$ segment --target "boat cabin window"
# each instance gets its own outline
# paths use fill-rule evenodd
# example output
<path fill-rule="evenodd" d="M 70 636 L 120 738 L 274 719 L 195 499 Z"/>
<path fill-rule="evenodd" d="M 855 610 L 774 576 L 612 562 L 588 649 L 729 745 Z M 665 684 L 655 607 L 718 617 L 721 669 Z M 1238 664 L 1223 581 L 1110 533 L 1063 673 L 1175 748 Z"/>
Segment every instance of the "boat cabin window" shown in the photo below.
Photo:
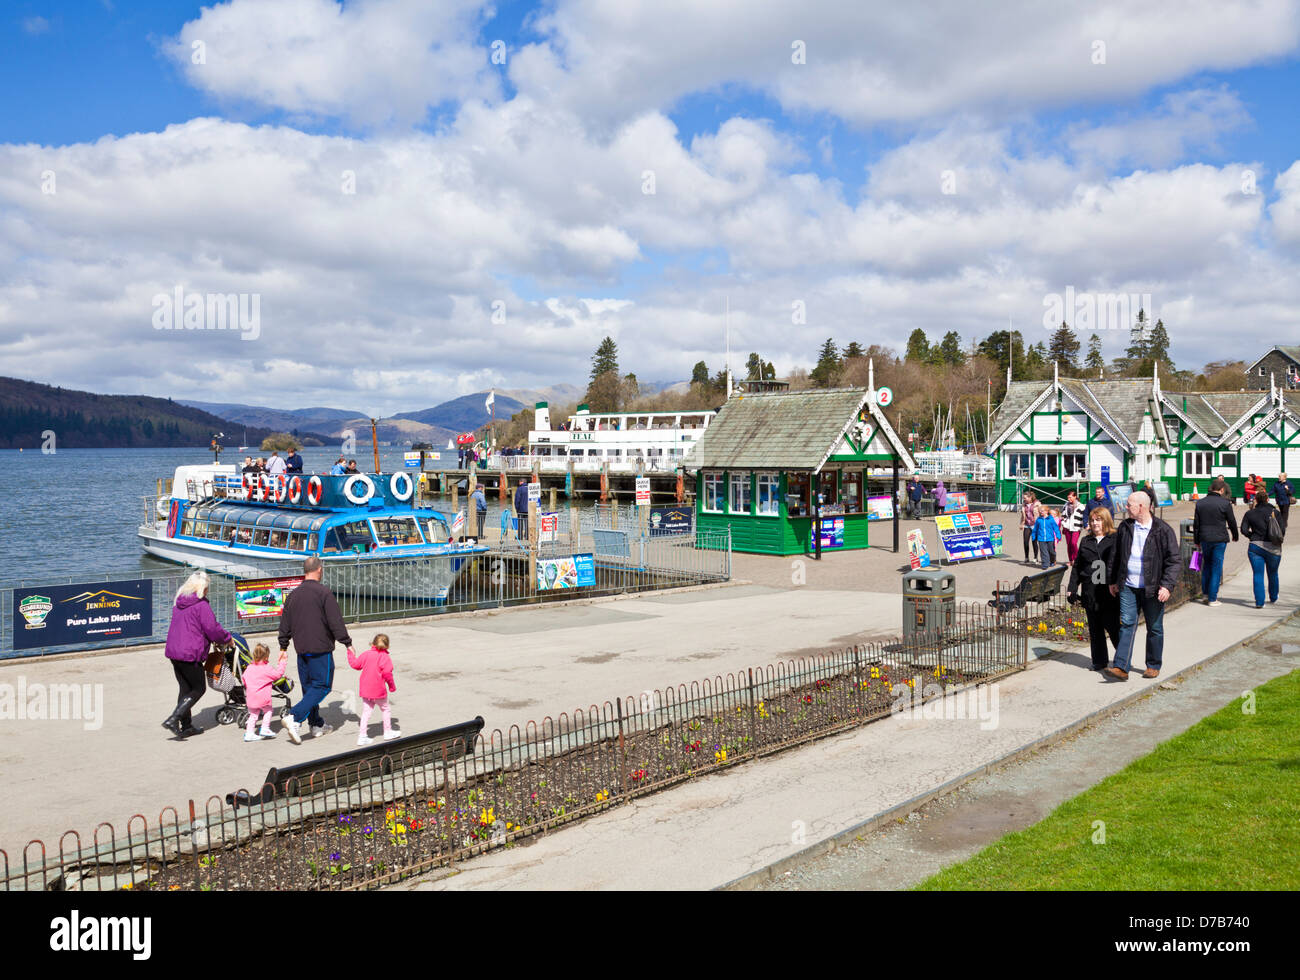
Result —
<path fill-rule="evenodd" d="M 436 544 L 447 543 L 450 539 L 450 532 L 446 523 L 438 518 L 429 518 L 425 523 L 425 531 L 427 542 Z"/>
<path fill-rule="evenodd" d="M 418 544 L 422 543 L 415 517 L 386 517 L 371 520 L 380 546 L 410 544 Z"/>
<path fill-rule="evenodd" d="M 331 528 L 325 537 L 325 552 L 332 552 L 351 551 L 359 545 L 363 552 L 368 551 L 374 546 L 374 539 L 368 522 L 363 520 L 349 523 Z"/>
<path fill-rule="evenodd" d="M 194 523 L 193 519 L 188 517 L 183 520 L 181 528 L 181 535 L 191 536 L 194 532 Z"/>
<path fill-rule="evenodd" d="M 255 529 L 253 540 L 254 545 L 265 547 L 269 544 L 269 530 L 264 528 Z"/>
<path fill-rule="evenodd" d="M 288 547 L 292 550 L 301 552 L 307 550 L 307 533 L 295 532 L 290 534 Z"/>
<path fill-rule="evenodd" d="M 318 534 L 314 533 L 308 537 L 307 551 L 314 553 L 318 551 L 319 543 L 319 538 Z"/>
<path fill-rule="evenodd" d="M 289 535 L 288 531 L 279 530 L 271 531 L 270 541 L 269 543 L 270 547 L 283 549 L 288 547 Z"/>
<path fill-rule="evenodd" d="M 206 537 L 215 539 L 220 537 L 222 525 L 219 521 L 208 521 L 206 528 Z"/>
<path fill-rule="evenodd" d="M 232 524 L 226 524 L 222 526 L 221 536 L 221 540 L 226 541 L 230 541 L 233 539 L 235 532 L 235 526 Z"/>

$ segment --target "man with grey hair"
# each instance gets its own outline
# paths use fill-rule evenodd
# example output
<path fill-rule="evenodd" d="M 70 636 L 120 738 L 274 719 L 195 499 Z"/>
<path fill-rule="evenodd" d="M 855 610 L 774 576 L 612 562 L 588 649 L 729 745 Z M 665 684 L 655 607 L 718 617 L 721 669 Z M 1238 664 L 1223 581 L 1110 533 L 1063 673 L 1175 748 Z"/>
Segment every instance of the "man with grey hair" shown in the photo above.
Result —
<path fill-rule="evenodd" d="M 313 555 L 303 560 L 304 581 L 293 590 L 285 602 L 279 630 L 279 645 L 282 652 L 286 651 L 292 638 L 297 655 L 302 698 L 283 720 L 290 742 L 301 743 L 299 728 L 303 721 L 308 721 L 312 737 L 320 738 L 332 730 L 320 716 L 319 705 L 331 691 L 334 672 L 333 653 L 335 642 L 344 644 L 349 654 L 353 653 L 352 644 L 335 597 L 321 581 L 323 564 L 320 558 Z"/>
<path fill-rule="evenodd" d="M 1145 491 L 1137 490 L 1127 500 L 1128 516 L 1118 528 L 1109 579 L 1111 594 L 1120 599 L 1120 634 L 1113 665 L 1105 670 L 1108 675 L 1122 681 L 1128 680 L 1139 609 L 1146 623 L 1145 669 L 1142 676 L 1149 679 L 1157 677 L 1162 666 L 1164 606 L 1178 582 L 1181 571 L 1181 558 L 1178 538 L 1172 527 L 1151 513 L 1151 499 Z"/>

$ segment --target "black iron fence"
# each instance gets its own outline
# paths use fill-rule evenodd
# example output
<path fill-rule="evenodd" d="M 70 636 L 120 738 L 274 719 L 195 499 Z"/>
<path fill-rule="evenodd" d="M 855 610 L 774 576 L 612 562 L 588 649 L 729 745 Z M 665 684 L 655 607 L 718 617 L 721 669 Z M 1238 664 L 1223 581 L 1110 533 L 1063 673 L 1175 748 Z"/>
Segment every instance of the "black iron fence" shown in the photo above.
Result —
<path fill-rule="evenodd" d="M 385 757 L 311 776 L 266 802 L 240 808 L 215 795 L 200 806 L 167 807 L 152 821 L 136 813 L 122 830 L 101 822 L 87 839 L 69 830 L 52 847 L 37 839 L 12 856 L 0 849 L 0 890 L 358 889 L 372 887 L 516 842 L 663 788 L 950 696 L 945 705 L 972 703 L 960 716 L 988 727 L 997 723 L 995 698 L 992 718 L 973 702 L 989 683 L 1026 666 L 1027 634 L 1023 609 L 999 617 L 985 607 L 960 604 L 952 628 L 728 674 L 697 682 L 637 693 L 483 737 L 463 755 L 456 746 Z"/>

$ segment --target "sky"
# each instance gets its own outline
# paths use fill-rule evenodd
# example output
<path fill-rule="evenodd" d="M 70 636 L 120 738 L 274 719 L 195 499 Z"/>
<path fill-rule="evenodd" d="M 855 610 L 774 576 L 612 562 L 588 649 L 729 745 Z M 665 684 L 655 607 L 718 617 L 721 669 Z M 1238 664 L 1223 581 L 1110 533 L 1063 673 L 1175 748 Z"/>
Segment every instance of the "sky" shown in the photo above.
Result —
<path fill-rule="evenodd" d="M 1300 0 L 1027 3 L 815 3 L 780 0 L 575 0 L 487 4 L 470 0 L 65 0 L 5 0 L 0 22 L 0 374 L 95 391 L 295 407 L 331 404 L 391 415 L 478 390 L 584 383 L 602 337 L 616 339 L 622 370 L 651 381 L 685 380 L 698 360 L 721 369 L 730 337 L 733 369 L 756 350 L 782 373 L 811 366 L 824 339 L 902 348 L 918 326 L 934 341 L 954 329 L 967 345 L 1011 324 L 1034 343 L 1065 319 L 1120 356 L 1138 304 L 1166 323 L 1178 367 L 1258 357 L 1275 343 L 1300 343 L 1300 59 Z"/>

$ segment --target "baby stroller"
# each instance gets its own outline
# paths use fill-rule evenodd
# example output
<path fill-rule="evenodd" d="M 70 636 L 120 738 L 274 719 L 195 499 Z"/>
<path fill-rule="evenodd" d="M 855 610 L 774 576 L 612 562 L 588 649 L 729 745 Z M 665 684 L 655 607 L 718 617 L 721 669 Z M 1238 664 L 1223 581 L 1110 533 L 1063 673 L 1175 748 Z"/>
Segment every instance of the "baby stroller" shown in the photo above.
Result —
<path fill-rule="evenodd" d="M 252 661 L 250 645 L 240 633 L 231 632 L 232 641 L 229 645 L 216 647 L 206 660 L 205 670 L 208 688 L 223 694 L 225 704 L 216 713 L 217 723 L 224 725 L 236 723 L 242 727 L 247 722 L 248 712 L 245 706 L 245 692 L 242 682 L 243 671 Z M 272 712 L 281 719 L 289 713 L 293 681 L 285 677 L 274 683 L 272 689 L 273 705 L 277 699 L 284 703 Z"/>

